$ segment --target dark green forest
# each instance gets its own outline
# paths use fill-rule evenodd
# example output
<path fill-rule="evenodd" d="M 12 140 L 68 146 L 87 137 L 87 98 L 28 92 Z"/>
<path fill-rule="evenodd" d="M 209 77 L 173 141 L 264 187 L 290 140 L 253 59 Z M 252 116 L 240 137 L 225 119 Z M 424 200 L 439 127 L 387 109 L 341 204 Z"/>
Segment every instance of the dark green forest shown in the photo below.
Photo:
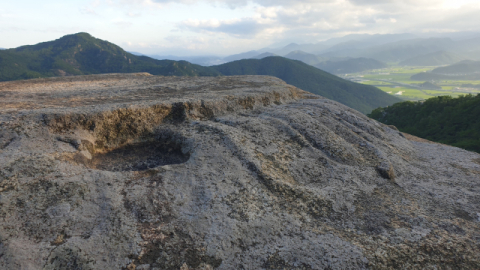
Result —
<path fill-rule="evenodd" d="M 475 96 L 471 95 L 461 96 L 457 98 L 453 98 L 449 96 L 442 96 L 431 98 L 423 102 L 413 102 L 409 101 L 398 103 L 388 107 L 375 109 L 368 116 L 383 123 L 396 126 L 400 131 L 433 141 L 459 147 L 471 151 L 480 152 L 480 94 Z"/>

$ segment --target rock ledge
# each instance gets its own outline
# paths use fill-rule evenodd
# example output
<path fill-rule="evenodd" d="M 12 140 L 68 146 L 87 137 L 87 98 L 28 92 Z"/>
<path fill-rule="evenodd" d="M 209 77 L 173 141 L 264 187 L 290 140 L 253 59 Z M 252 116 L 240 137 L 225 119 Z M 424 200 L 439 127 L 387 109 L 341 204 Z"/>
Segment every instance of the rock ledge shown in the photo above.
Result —
<path fill-rule="evenodd" d="M 153 76 L 142 73 L 99 75 L 32 80 L 0 83 L 0 269 L 357 269 L 480 269 L 480 155 L 453 147 L 414 140 L 341 104 L 300 90 L 272 77 L 250 76 L 187 78 Z"/>

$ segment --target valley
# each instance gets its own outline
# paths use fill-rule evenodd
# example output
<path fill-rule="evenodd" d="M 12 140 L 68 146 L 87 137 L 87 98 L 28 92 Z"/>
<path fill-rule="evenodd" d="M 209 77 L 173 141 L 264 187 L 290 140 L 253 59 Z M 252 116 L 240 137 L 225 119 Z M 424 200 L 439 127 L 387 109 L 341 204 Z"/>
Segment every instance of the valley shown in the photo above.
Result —
<path fill-rule="evenodd" d="M 374 86 L 389 94 L 393 95 L 403 100 L 416 101 L 423 100 L 434 97 L 448 95 L 454 97 L 469 94 L 476 94 L 480 93 L 480 89 L 471 86 L 468 84 L 475 85 L 480 84 L 480 80 L 438 80 L 434 81 L 434 85 L 438 86 L 438 89 L 420 86 L 426 82 L 411 79 L 411 76 L 424 72 L 430 71 L 437 67 L 427 66 L 390 66 L 390 67 L 362 72 L 339 75 L 341 77 L 348 80 L 368 85 Z"/>

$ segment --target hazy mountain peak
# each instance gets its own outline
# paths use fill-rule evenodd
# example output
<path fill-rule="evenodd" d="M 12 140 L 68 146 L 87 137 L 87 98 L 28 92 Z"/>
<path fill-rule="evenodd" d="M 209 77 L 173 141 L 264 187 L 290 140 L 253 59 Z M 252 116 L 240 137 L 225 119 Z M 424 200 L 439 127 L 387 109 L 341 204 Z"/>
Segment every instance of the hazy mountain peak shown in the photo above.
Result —
<path fill-rule="evenodd" d="M 305 52 L 301 50 L 296 50 L 291 52 L 286 56 L 301 55 L 312 55 L 312 54 Z"/>
<path fill-rule="evenodd" d="M 299 44 L 295 43 L 291 43 L 287 45 L 283 48 L 296 47 L 301 46 Z"/>
<path fill-rule="evenodd" d="M 277 56 L 279 55 L 269 52 L 264 52 L 266 53 L 262 53 L 254 57 L 251 58 L 256 59 L 261 59 L 267 57 L 273 56 Z"/>
<path fill-rule="evenodd" d="M 319 63 L 325 60 L 325 59 L 319 56 L 309 53 L 305 52 L 301 50 L 295 50 L 284 56 L 287 58 L 294 60 L 298 60 L 310 65 L 314 65 Z"/>
<path fill-rule="evenodd" d="M 320 63 L 314 66 L 318 68 L 334 74 L 340 74 L 360 72 L 367 70 L 386 68 L 388 66 L 384 63 L 373 59 L 361 57 L 359 58 L 355 58 L 347 59 L 336 61 L 328 61 Z"/>

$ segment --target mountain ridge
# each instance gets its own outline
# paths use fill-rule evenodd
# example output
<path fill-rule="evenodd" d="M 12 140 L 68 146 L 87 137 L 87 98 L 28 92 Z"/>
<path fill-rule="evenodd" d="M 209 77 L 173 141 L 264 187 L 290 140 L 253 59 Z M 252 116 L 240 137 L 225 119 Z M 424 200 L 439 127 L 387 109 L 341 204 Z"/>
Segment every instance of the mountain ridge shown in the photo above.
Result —
<path fill-rule="evenodd" d="M 117 73 L 148 72 L 154 75 L 175 75 L 180 76 L 221 75 L 208 68 L 192 64 L 185 61 L 157 60 L 144 56 L 137 56 L 127 52 L 113 43 L 92 37 L 89 33 L 81 33 L 67 35 L 55 40 L 0 51 L 0 81 L 45 77 L 72 75 L 82 75 L 106 73 Z"/>
<path fill-rule="evenodd" d="M 285 55 L 284 57 L 293 60 L 298 60 L 310 65 L 314 66 L 319 63 L 326 60 L 325 58 L 309 53 L 299 50 L 295 50 Z"/>
<path fill-rule="evenodd" d="M 357 58 L 352 58 L 343 60 L 335 61 L 327 61 L 319 63 L 313 66 L 326 71 L 333 74 L 341 74 L 361 72 L 367 70 L 387 68 L 387 64 L 377 60 L 370 58 L 361 57 Z"/>
<path fill-rule="evenodd" d="M 448 65 L 453 64 L 462 60 L 466 60 L 462 56 L 446 51 L 438 51 L 436 52 L 430 53 L 407 59 L 399 63 L 399 65 L 410 66 L 435 66 Z"/>
<path fill-rule="evenodd" d="M 292 60 L 276 56 L 278 57 L 267 57 L 260 60 L 252 59 L 240 60 L 212 67 L 224 75 L 268 75 L 277 77 L 292 85 L 309 92 L 337 101 L 362 112 L 367 113 L 378 107 L 383 107 L 379 104 L 391 104 L 402 101 L 401 100 L 382 91 L 375 87 L 356 83 L 348 81 L 309 65 L 297 60 Z"/>

